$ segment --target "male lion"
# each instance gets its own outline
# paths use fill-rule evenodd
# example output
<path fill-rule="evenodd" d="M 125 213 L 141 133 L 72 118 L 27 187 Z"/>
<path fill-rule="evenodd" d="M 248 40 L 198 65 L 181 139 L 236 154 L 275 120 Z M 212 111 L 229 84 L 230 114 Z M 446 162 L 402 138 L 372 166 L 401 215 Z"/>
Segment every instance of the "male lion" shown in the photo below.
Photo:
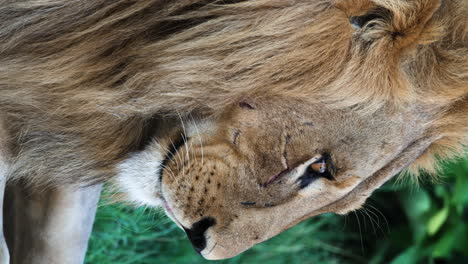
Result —
<path fill-rule="evenodd" d="M 186 232 L 195 249 L 207 259 L 229 258 L 309 217 L 327 212 L 343 214 L 360 207 L 375 189 L 404 169 L 434 171 L 434 156 L 447 157 L 462 152 L 468 121 L 468 2 L 463 0 L 217 0 L 0 0 L 0 175 L 2 190 L 7 182 L 4 216 L 6 239 L 12 263 L 82 263 L 102 182 L 110 182 L 130 200 L 143 204 L 163 207 L 168 215 Z M 8 252 L 4 243 L 0 250 L 3 263 L 8 261 Z"/>

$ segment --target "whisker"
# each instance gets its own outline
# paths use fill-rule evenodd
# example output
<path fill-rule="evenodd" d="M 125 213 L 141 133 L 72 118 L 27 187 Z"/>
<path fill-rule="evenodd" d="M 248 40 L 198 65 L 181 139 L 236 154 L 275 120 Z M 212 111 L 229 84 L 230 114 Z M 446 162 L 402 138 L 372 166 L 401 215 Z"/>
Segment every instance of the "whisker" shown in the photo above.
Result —
<path fill-rule="evenodd" d="M 182 164 L 182 175 L 181 179 L 187 186 L 191 186 L 190 182 L 187 180 L 186 175 L 185 162 L 186 164 L 186 156 L 179 152 L 178 151 L 176 155 L 177 155 Z M 186 143 L 184 140 L 184 147 Z"/>
<path fill-rule="evenodd" d="M 373 230 L 374 235 L 375 235 L 377 231 L 376 227 L 377 223 L 375 221 L 368 212 L 367 209 L 368 208 L 362 207 L 360 210 L 362 213 L 364 217 L 365 220 L 367 215 L 367 217 L 370 221 L 371 226 Z"/>
<path fill-rule="evenodd" d="M 380 218 L 378 214 L 377 216 L 377 214 L 373 212 L 371 208 L 367 208 L 368 212 L 374 216 L 377 220 L 376 224 L 377 224 L 378 229 L 380 229 L 380 230 L 385 237 L 386 235 L 386 234 L 382 227 L 381 228 L 380 222 Z"/>
<path fill-rule="evenodd" d="M 173 154 L 173 159 L 175 160 L 176 168 L 177 166 L 177 171 L 181 171 L 179 164 L 182 164 L 182 169 L 183 177 L 182 177 L 186 182 L 185 175 L 185 161 L 183 158 L 183 157 L 179 151 Z M 179 178 L 175 178 L 176 182 L 174 183 L 179 184 L 180 184 L 180 176 Z M 174 149 L 175 149 L 175 146 L 172 140 L 170 139 L 169 139 Z M 185 145 L 185 140 L 184 142 L 184 147 Z"/>
<path fill-rule="evenodd" d="M 363 217 L 363 229 L 365 232 L 368 228 L 367 225 L 366 216 L 362 211 L 362 209 L 359 209 L 355 211 L 359 214 L 359 215 Z"/>
<path fill-rule="evenodd" d="M 201 165 L 205 164 L 204 163 L 204 152 L 203 143 L 201 138 L 201 134 L 195 121 L 193 118 L 192 114 L 191 116 L 192 120 L 194 126 L 197 133 L 197 136 L 200 144 L 201 152 Z"/>
<path fill-rule="evenodd" d="M 344 219 L 342 229 L 343 230 L 347 229 L 346 228 L 348 216 L 348 214 L 346 214 L 345 216 L 344 214 Z"/>
<path fill-rule="evenodd" d="M 180 156 L 178 154 L 174 153 L 172 153 L 173 157 L 173 159 L 178 158 L 175 161 L 177 169 L 178 170 L 180 170 L 179 163 L 180 162 L 181 162 Z M 173 143 L 172 139 L 169 138 L 169 140 L 171 144 L 173 149 L 176 149 L 174 142 Z"/>
<path fill-rule="evenodd" d="M 185 149 L 186 155 L 186 159 L 188 159 L 188 163 L 190 164 L 189 146 L 187 144 L 187 133 L 185 125 L 183 120 L 179 112 L 177 112 L 177 114 L 181 123 L 182 128 L 183 132 L 183 138 L 182 138 L 184 142 Z"/>
<path fill-rule="evenodd" d="M 389 223 L 385 215 L 377 208 L 370 204 L 367 205 L 370 207 L 380 215 L 382 216 L 385 222 L 387 229 L 387 234 L 390 233 L 390 228 Z"/>
<path fill-rule="evenodd" d="M 358 225 L 360 237 L 360 241 L 361 245 L 362 254 L 364 254 L 364 248 L 363 241 L 362 232 L 361 225 L 359 217 L 356 212 L 357 211 L 353 211 L 353 212 L 356 217 Z"/>
<path fill-rule="evenodd" d="M 197 162 L 196 156 L 194 151 L 193 150 L 194 145 L 193 140 L 189 142 L 187 151 L 188 151 L 189 155 L 188 153 L 189 159 L 191 155 L 192 159 L 193 157 L 194 162 Z M 187 118 L 189 117 L 193 120 L 186 120 L 186 122 L 190 123 L 192 126 L 195 123 L 191 114 L 189 114 Z M 188 141 L 188 139 L 187 134 L 185 132 L 185 135 Z"/>

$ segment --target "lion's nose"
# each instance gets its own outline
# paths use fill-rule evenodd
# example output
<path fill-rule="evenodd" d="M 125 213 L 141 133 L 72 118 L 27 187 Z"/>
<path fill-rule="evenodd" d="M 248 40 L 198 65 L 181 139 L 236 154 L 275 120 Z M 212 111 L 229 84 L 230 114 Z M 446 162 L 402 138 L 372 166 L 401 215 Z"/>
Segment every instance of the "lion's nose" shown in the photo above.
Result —
<path fill-rule="evenodd" d="M 185 231 L 187 235 L 193 246 L 198 253 L 202 252 L 205 248 L 207 243 L 206 242 L 205 232 L 211 227 L 215 225 L 216 224 L 216 220 L 214 218 L 210 217 L 206 217 L 191 225 L 193 226 L 189 229 L 184 228 Z"/>

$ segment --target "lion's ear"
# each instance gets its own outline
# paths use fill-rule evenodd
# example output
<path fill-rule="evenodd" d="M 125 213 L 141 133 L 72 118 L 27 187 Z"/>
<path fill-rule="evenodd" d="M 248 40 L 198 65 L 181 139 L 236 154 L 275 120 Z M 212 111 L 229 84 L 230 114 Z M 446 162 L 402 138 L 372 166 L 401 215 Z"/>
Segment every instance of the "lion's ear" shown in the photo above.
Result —
<path fill-rule="evenodd" d="M 358 36 L 366 42 L 380 40 L 391 41 L 394 46 L 402 48 L 414 44 L 426 44 L 437 40 L 443 32 L 443 27 L 431 19 L 440 7 L 440 0 L 414 0 L 410 1 L 402 0 L 343 0 L 337 2 L 337 7 L 344 11 Z"/>

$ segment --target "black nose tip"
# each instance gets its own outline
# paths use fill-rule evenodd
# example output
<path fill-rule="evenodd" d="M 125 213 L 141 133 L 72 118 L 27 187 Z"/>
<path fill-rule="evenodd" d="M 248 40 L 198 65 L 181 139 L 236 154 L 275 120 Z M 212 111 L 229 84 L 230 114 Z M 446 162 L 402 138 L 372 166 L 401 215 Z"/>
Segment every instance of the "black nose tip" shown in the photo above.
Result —
<path fill-rule="evenodd" d="M 216 224 L 216 220 L 214 218 L 210 217 L 206 217 L 193 224 L 191 228 L 189 229 L 184 229 L 188 237 L 196 251 L 199 253 L 206 247 L 206 240 L 205 233 L 207 229 Z"/>

